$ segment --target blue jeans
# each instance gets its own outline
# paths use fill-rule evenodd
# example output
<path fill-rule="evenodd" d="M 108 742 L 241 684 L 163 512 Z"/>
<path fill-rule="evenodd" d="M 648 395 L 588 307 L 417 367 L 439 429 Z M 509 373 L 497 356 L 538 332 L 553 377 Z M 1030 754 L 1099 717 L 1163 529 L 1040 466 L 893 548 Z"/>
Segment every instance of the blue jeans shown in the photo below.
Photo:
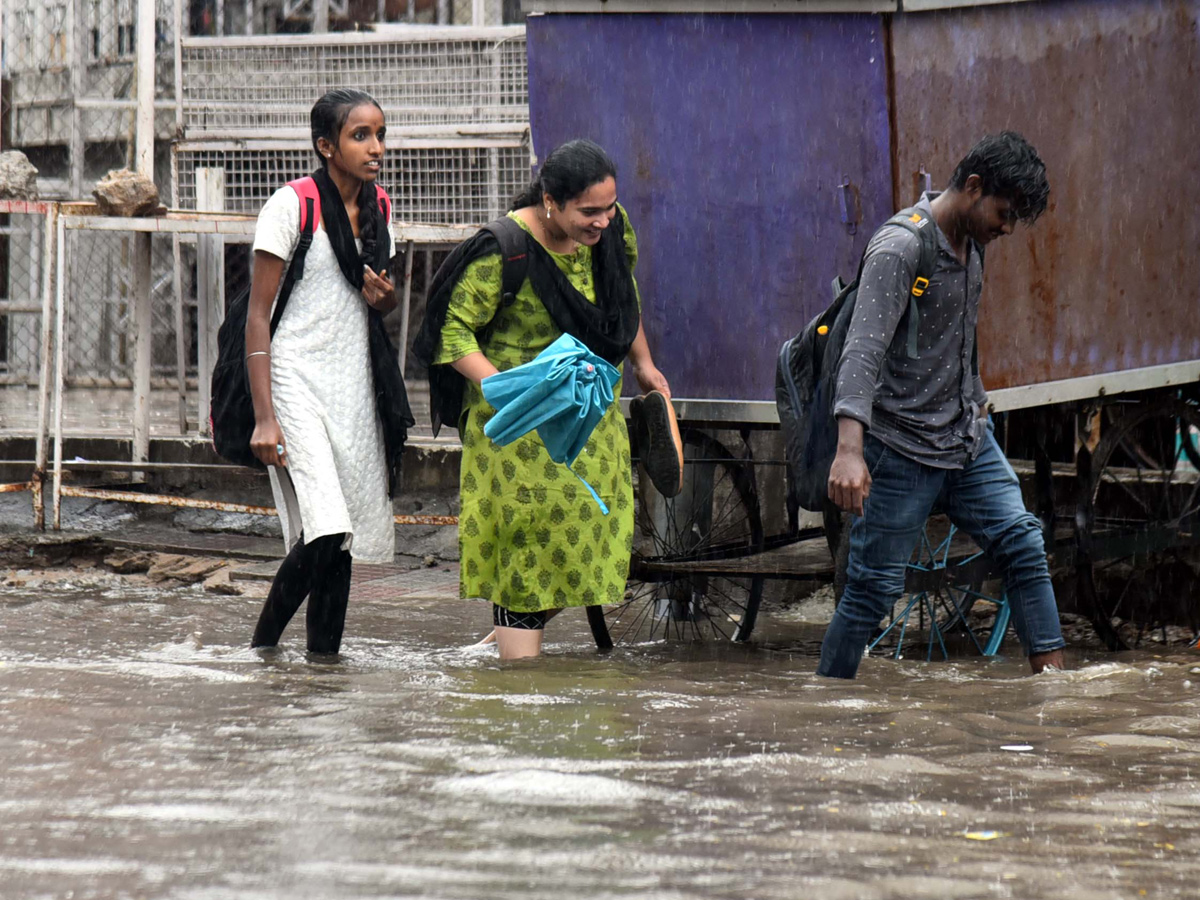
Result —
<path fill-rule="evenodd" d="M 856 517 L 851 525 L 847 583 L 823 641 L 818 675 L 854 679 L 865 647 L 887 613 L 904 592 L 906 568 L 927 519 L 936 505 L 959 529 L 969 534 L 1000 568 L 1011 606 L 1012 620 L 1026 655 L 1045 653 L 1065 646 L 1048 570 L 1040 521 L 1024 507 L 1017 477 L 989 430 L 978 456 L 960 469 L 939 469 L 913 461 L 868 435 L 863 453 L 873 480 L 862 517 Z"/>

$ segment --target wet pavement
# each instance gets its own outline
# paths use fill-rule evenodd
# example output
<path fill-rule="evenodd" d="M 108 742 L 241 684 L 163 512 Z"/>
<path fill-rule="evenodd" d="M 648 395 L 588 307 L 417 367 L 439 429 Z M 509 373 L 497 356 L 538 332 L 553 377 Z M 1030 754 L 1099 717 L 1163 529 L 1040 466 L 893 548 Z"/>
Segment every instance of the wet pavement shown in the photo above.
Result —
<path fill-rule="evenodd" d="M 545 659 L 500 665 L 491 650 L 466 646 L 482 634 L 487 616 L 483 605 L 355 588 L 343 656 L 335 663 L 306 658 L 299 620 L 273 655 L 244 648 L 261 600 L 101 573 L 68 571 L 0 588 L 0 753 L 3 769 L 0 893 L 6 898 L 564 898 L 1089 898 L 1196 897 L 1200 872 L 1200 658 L 1189 655 L 1076 653 L 1071 672 L 1028 677 L 1019 659 L 933 663 L 868 659 L 856 683 L 819 682 L 812 674 L 821 626 L 768 615 L 752 646 L 648 644 L 597 655 L 580 612 L 551 623 Z"/>

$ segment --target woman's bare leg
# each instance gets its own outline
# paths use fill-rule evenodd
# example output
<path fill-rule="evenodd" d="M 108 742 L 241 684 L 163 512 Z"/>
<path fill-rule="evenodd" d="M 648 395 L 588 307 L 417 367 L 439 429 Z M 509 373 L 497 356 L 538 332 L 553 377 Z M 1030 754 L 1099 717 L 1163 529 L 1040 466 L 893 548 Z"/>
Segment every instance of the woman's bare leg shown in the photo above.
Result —
<path fill-rule="evenodd" d="M 473 646 L 485 646 L 497 641 L 497 630 L 493 629 L 491 632 Z M 546 614 L 546 622 L 548 622 L 563 610 L 559 609 L 549 609 Z"/>
<path fill-rule="evenodd" d="M 499 659 L 506 660 L 535 657 L 540 656 L 544 633 L 542 629 L 527 629 L 497 626 L 494 631 L 499 651 Z"/>

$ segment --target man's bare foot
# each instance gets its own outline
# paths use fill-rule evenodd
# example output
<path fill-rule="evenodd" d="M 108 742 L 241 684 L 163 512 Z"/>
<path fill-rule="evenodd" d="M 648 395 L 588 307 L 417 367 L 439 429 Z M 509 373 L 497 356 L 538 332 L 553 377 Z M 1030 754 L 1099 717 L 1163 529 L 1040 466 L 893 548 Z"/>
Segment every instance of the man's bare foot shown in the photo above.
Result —
<path fill-rule="evenodd" d="M 1033 654 L 1029 657 L 1029 661 L 1033 674 L 1041 673 L 1045 668 L 1053 668 L 1061 671 L 1065 670 L 1065 662 L 1062 648 L 1043 653 Z"/>

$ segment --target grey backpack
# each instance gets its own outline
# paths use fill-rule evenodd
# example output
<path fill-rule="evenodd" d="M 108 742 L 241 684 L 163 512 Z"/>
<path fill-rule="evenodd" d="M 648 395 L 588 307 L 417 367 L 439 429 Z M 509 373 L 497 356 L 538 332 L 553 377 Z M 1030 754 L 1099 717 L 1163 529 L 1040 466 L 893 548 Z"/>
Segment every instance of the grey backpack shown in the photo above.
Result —
<path fill-rule="evenodd" d="M 777 360 L 776 399 L 781 429 L 785 439 L 788 479 L 788 512 L 793 522 L 799 508 L 821 512 L 827 503 L 827 481 L 837 445 L 837 425 L 833 413 L 833 400 L 838 368 L 852 315 L 866 253 L 854 281 L 846 285 L 840 277 L 833 280 L 834 302 L 781 347 Z M 936 265 L 937 229 L 925 211 L 912 207 L 895 215 L 884 224 L 904 227 L 919 238 L 921 250 L 916 275 L 910 291 L 908 310 L 897 330 L 907 327 L 907 353 L 915 358 L 920 317 L 918 301 L 928 286 Z"/>

